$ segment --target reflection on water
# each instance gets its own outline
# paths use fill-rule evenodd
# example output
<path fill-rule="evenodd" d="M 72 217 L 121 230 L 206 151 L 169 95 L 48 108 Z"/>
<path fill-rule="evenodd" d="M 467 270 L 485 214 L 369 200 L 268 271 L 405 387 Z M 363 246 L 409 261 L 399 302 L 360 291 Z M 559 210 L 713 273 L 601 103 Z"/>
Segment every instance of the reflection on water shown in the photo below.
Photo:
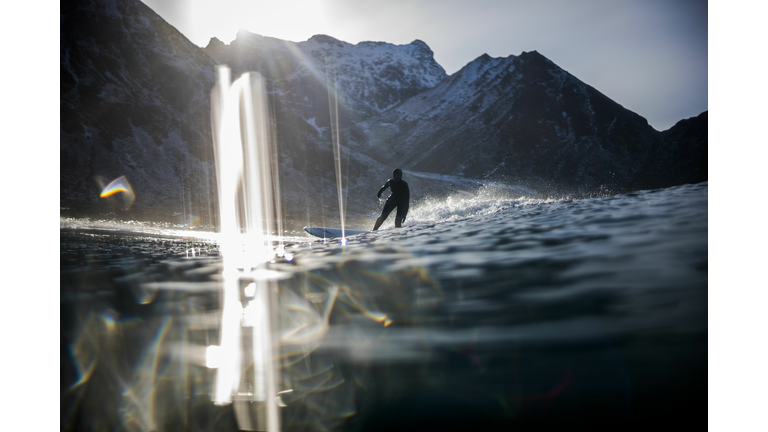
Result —
<path fill-rule="evenodd" d="M 564 427 L 609 430 L 671 429 L 684 420 L 688 425 L 705 423 L 707 395 L 707 184 L 582 200 L 546 201 L 495 200 L 494 209 L 443 222 L 425 216 L 402 228 L 351 236 L 345 246 L 296 238 L 284 240 L 292 260 L 278 256 L 262 270 L 281 275 L 272 279 L 281 347 L 278 355 L 281 428 L 285 430 L 324 430 L 547 429 Z M 207 347 L 220 345 L 222 264 L 215 240 L 150 233 L 127 226 L 121 230 L 67 229 L 71 222 L 61 221 L 61 422 L 63 430 L 238 430 L 234 406 L 213 404 L 215 370 L 207 367 Z M 243 341 L 253 340 L 252 327 L 260 315 L 247 307 L 258 292 L 246 279 L 239 285 Z M 253 375 L 261 366 L 243 357 L 243 374 Z M 243 393 L 262 391 L 256 387 L 238 389 Z"/>

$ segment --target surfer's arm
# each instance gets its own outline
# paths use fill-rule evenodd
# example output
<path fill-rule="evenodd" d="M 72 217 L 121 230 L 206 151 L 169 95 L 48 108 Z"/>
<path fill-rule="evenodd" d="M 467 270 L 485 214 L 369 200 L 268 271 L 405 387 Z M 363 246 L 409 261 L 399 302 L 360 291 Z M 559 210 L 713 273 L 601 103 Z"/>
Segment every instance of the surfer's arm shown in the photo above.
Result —
<path fill-rule="evenodd" d="M 388 180 L 381 188 L 378 192 L 377 195 L 378 198 L 380 198 L 382 193 L 390 186 L 390 181 Z"/>

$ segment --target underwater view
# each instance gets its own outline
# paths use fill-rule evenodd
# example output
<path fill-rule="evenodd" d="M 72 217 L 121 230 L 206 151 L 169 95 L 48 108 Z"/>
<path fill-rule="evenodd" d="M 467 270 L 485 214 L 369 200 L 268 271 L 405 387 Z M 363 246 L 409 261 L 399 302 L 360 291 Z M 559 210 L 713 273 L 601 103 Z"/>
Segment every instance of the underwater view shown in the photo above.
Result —
<path fill-rule="evenodd" d="M 502 198 L 493 192 L 413 203 L 403 228 L 394 228 L 392 217 L 378 230 L 338 239 L 320 239 L 298 231 L 270 240 L 278 253 L 258 266 L 229 266 L 217 233 L 171 224 L 60 217 L 61 430 L 342 430 L 346 431 L 547 429 L 588 427 L 593 430 L 644 430 L 705 424 L 707 411 L 708 183 L 580 199 Z M 370 230 L 370 226 L 350 225 L 349 229 Z"/>

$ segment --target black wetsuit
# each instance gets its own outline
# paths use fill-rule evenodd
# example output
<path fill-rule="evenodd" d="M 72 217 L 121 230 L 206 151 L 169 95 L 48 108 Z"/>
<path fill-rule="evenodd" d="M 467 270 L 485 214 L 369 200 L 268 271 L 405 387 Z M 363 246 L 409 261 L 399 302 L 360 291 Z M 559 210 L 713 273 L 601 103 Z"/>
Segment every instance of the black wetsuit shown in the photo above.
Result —
<path fill-rule="evenodd" d="M 382 193 L 389 187 L 392 193 L 386 202 L 382 211 L 381 215 L 377 220 L 373 230 L 377 230 L 380 226 L 388 217 L 392 210 L 397 209 L 395 221 L 395 226 L 400 227 L 405 220 L 409 207 L 409 188 L 407 182 L 402 180 L 389 179 L 382 187 L 376 195 L 380 198 Z"/>

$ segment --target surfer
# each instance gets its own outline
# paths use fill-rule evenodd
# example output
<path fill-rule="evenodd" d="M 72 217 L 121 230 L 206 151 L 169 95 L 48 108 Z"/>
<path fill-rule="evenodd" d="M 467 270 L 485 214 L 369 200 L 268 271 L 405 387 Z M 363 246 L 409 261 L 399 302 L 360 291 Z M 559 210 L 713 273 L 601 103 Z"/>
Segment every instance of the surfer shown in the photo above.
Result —
<path fill-rule="evenodd" d="M 381 194 L 389 187 L 392 193 L 387 200 L 380 216 L 376 221 L 373 230 L 377 230 L 387 218 L 392 210 L 397 208 L 395 220 L 395 227 L 400 227 L 406 218 L 409 206 L 409 188 L 407 183 L 402 180 L 402 170 L 398 168 L 393 171 L 393 178 L 388 180 L 377 193 L 377 197 L 381 199 Z"/>

